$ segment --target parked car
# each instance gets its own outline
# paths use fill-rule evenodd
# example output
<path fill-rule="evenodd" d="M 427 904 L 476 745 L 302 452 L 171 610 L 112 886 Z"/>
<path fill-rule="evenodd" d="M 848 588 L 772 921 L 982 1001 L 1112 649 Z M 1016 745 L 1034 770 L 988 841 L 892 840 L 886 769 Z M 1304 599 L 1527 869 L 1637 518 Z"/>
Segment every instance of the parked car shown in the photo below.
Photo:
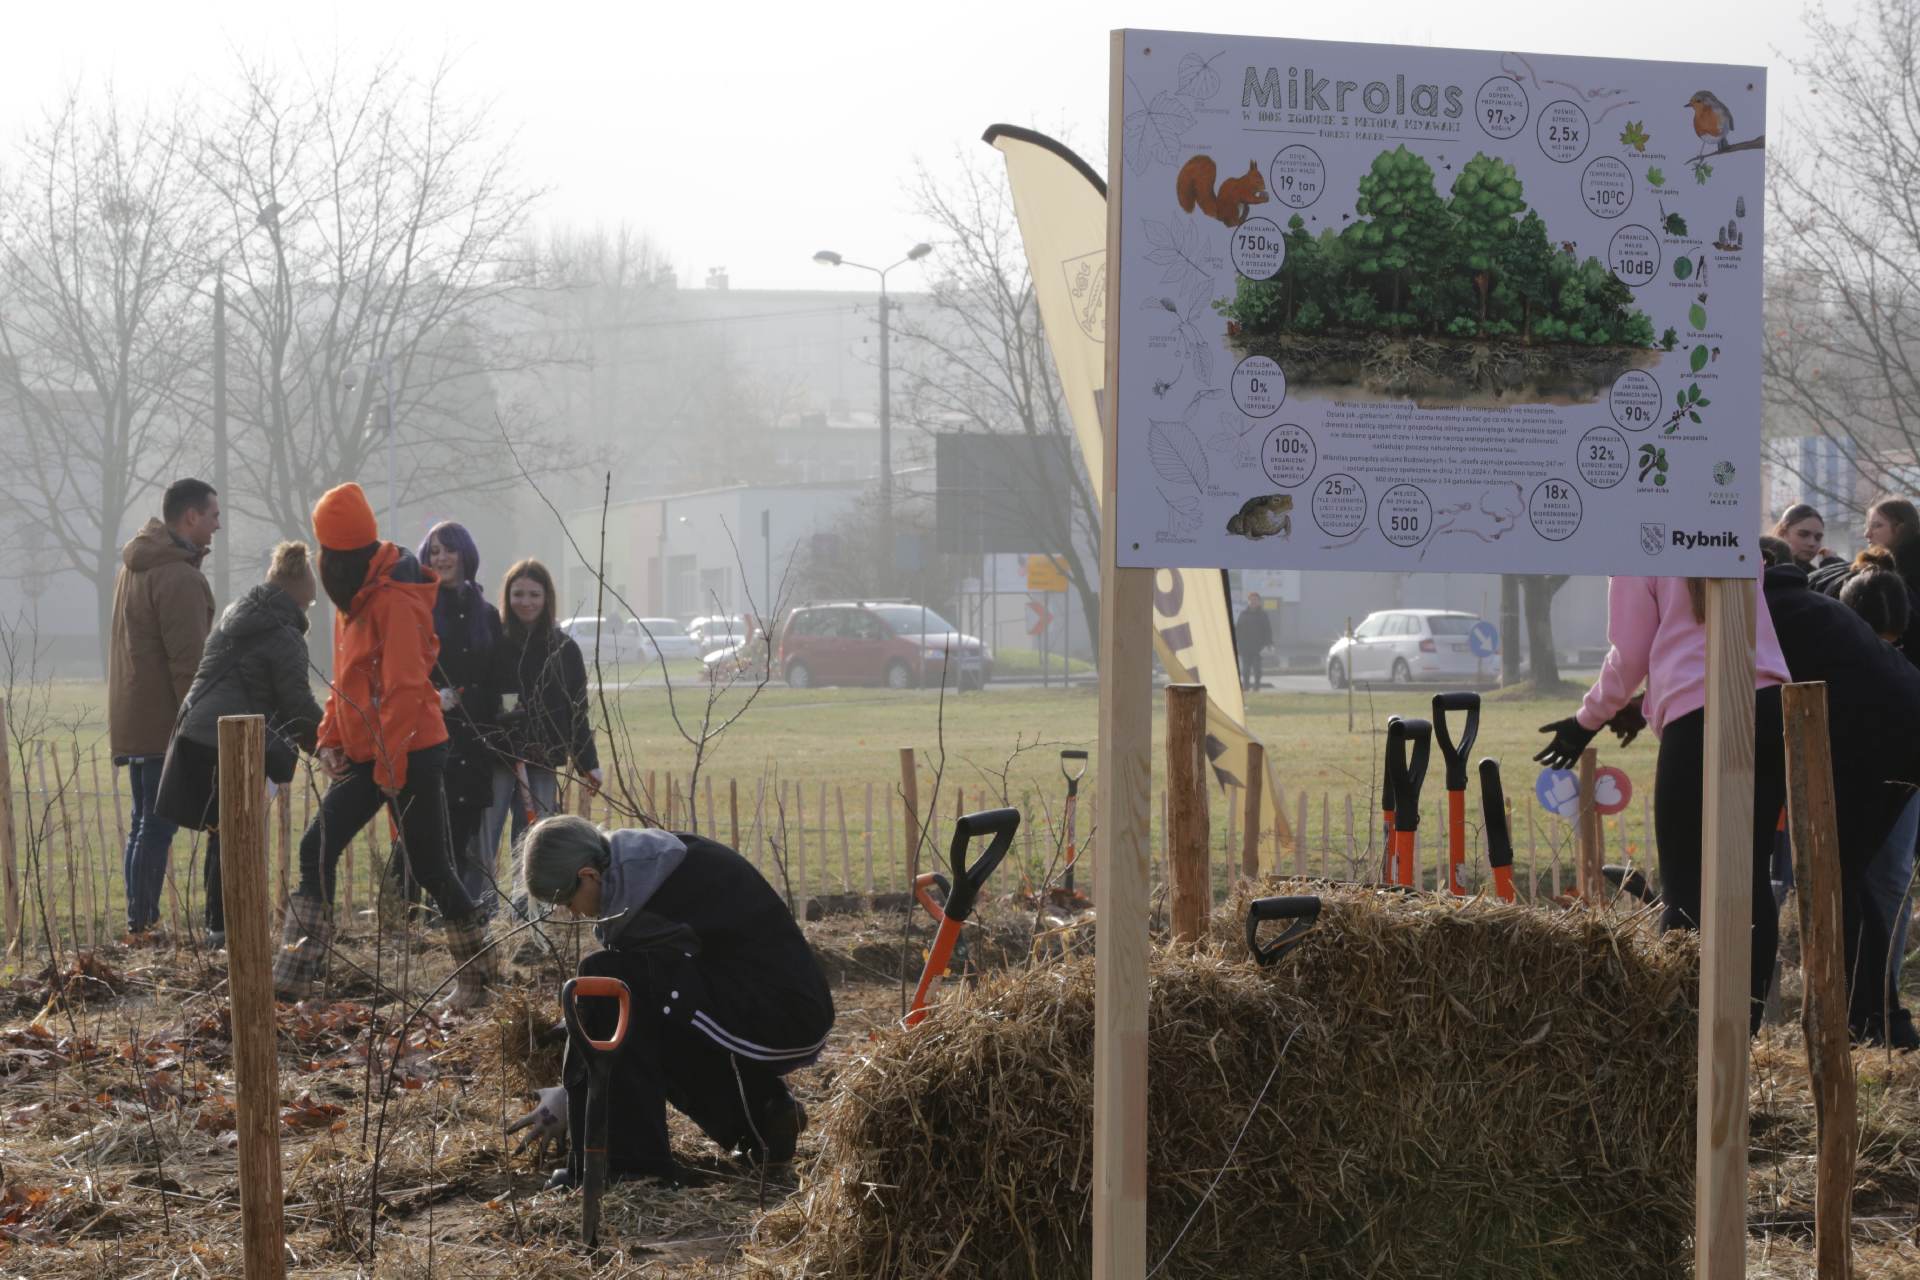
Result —
<path fill-rule="evenodd" d="M 650 617 L 629 622 L 629 626 L 636 632 L 635 640 L 640 650 L 650 656 L 656 652 L 669 661 L 698 658 L 703 654 L 698 643 L 675 618 Z"/>
<path fill-rule="evenodd" d="M 792 611 L 778 630 L 777 668 L 791 687 L 804 688 L 818 685 L 873 684 L 899 689 L 947 683 L 959 688 L 978 687 L 992 679 L 992 652 L 976 637 L 962 633 L 935 611 L 907 603 L 847 602 L 800 607 Z"/>
<path fill-rule="evenodd" d="M 603 617 L 582 615 L 562 620 L 559 625 L 561 630 L 575 640 L 590 672 L 597 661 L 603 669 L 622 668 L 637 675 L 636 667 L 652 660 L 652 651 L 643 644 L 637 627 L 617 625 L 611 620 Z"/>
<path fill-rule="evenodd" d="M 1433 609 L 1399 609 L 1370 613 L 1354 630 L 1350 641 L 1345 635 L 1336 640 L 1327 654 L 1327 677 L 1334 688 L 1345 688 L 1349 681 L 1408 683 L 1418 680 L 1458 681 L 1486 674 L 1485 662 L 1472 653 L 1468 634 L 1483 620 L 1470 613 Z"/>
<path fill-rule="evenodd" d="M 742 615 L 712 615 L 694 618 L 687 626 L 687 634 L 697 642 L 703 655 L 738 643 L 748 635 L 748 624 Z"/>

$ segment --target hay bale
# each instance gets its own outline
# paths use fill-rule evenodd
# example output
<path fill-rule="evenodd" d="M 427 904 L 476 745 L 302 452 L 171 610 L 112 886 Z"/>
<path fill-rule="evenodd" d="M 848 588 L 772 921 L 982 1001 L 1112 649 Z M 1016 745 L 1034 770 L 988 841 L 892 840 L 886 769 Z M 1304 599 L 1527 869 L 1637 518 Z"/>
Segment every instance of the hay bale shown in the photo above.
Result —
<path fill-rule="evenodd" d="M 1244 894 L 1217 914 L 1210 946 L 1197 955 L 1158 950 L 1151 958 L 1149 1260 L 1167 1258 L 1166 1276 L 1669 1278 L 1687 1271 L 1692 1211 L 1693 1093 L 1697 951 L 1688 938 L 1659 939 L 1608 917 L 1327 887 L 1320 927 L 1270 971 L 1251 965 L 1240 939 Z M 763 1222 L 761 1262 L 778 1275 L 867 1277 L 1085 1276 L 1090 1268 L 1093 961 L 1086 958 L 987 980 L 967 1001 L 943 1007 L 917 1029 L 884 1037 L 843 1076 L 823 1119 L 823 1150 L 800 1195 Z"/>

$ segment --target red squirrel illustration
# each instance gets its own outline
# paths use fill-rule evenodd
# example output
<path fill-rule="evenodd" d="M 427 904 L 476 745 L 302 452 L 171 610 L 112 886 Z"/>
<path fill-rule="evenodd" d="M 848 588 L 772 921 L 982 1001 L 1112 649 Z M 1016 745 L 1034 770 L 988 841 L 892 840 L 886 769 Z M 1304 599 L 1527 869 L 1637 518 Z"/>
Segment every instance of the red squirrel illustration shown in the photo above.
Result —
<path fill-rule="evenodd" d="M 1251 162 L 1244 176 L 1223 181 L 1215 192 L 1216 164 L 1209 155 L 1195 155 L 1183 165 L 1176 178 L 1176 195 L 1182 210 L 1192 213 L 1197 208 L 1201 213 L 1217 219 L 1230 228 L 1240 226 L 1249 216 L 1251 206 L 1268 202 L 1266 185 L 1255 163 Z"/>

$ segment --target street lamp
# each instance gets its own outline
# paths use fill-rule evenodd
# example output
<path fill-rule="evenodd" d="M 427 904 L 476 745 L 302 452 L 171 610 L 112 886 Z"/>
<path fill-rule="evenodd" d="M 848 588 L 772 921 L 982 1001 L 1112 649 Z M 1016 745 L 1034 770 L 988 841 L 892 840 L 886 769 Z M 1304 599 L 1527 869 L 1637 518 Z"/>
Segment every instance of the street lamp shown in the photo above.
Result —
<path fill-rule="evenodd" d="M 366 364 L 366 376 L 371 379 L 377 378 L 385 389 L 387 414 L 387 491 L 386 512 L 383 524 L 389 541 L 397 537 L 396 514 L 396 467 L 395 442 L 397 434 L 396 417 L 395 388 L 392 377 L 392 364 L 390 355 L 370 358 Z M 341 374 L 342 386 L 351 394 L 358 387 L 361 373 L 357 367 L 349 366 Z"/>
<path fill-rule="evenodd" d="M 879 480 L 880 516 L 887 560 L 883 573 L 890 579 L 892 559 L 896 553 L 893 543 L 893 480 L 890 443 L 890 370 L 889 351 L 890 335 L 889 306 L 886 283 L 888 273 L 899 266 L 922 259 L 932 252 L 932 245 L 922 242 L 914 245 L 902 259 L 884 268 L 876 268 L 846 259 L 839 253 L 824 249 L 813 255 L 815 261 L 832 267 L 849 266 L 878 275 L 880 281 L 879 334 L 879 374 L 880 390 L 879 417 L 881 462 Z"/>

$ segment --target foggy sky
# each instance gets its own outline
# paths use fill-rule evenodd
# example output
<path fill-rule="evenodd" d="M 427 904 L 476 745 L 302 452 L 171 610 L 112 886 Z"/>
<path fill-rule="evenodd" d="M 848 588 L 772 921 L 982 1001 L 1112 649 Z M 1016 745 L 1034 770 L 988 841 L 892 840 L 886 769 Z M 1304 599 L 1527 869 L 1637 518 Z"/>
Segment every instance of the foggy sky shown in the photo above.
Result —
<path fill-rule="evenodd" d="M 514 131 L 525 177 L 549 191 L 542 216 L 573 225 L 633 223 L 663 246 L 688 284 L 723 264 L 736 288 L 870 288 L 870 276 L 811 262 L 820 247 L 883 266 L 929 232 L 912 215 L 905 187 L 917 158 L 944 167 L 958 150 L 989 155 L 978 135 L 996 120 L 1033 126 L 1065 138 L 1098 163 L 1103 154 L 1109 28 L 1124 26 L 1204 28 L 1235 33 L 1760 64 L 1770 68 L 1770 135 L 1803 100 L 1781 55 L 1802 48 L 1801 4 L 1775 0 L 1732 6 L 1569 5 L 1528 0 L 1442 5 L 1429 0 L 1372 0 L 1320 5 L 1258 3 L 1090 5 L 979 0 L 967 5 L 732 3 L 511 5 L 481 0 L 281 5 L 202 0 L 190 5 L 9 5 L 10 31 L 0 46 L 0 114 L 11 134 L 52 105 L 76 79 L 94 87 L 111 78 L 126 101 L 226 90 L 237 52 L 296 65 L 302 58 L 362 63 L 393 49 L 424 68 L 452 56 L 457 90 L 494 103 L 496 125 Z M 917 287 L 918 266 L 894 274 L 895 288 Z M 1830 11 L 1844 19 L 1854 6 L 1841 0 Z"/>

